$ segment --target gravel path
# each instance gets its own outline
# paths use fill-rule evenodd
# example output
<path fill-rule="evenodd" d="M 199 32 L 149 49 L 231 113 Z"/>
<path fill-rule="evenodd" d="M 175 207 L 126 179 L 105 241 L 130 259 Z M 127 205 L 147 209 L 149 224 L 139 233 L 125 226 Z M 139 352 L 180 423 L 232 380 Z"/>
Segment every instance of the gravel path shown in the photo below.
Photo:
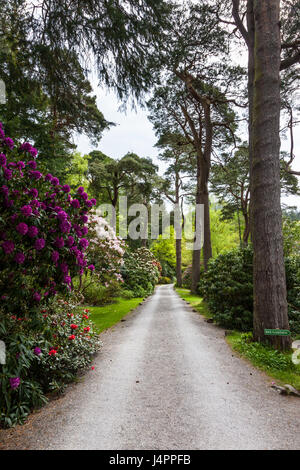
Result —
<path fill-rule="evenodd" d="M 40 412 L 32 416 L 25 426 L 0 433 L 0 441 L 4 449 L 135 449 L 163 450 L 190 449 L 300 449 L 300 401 L 296 398 L 280 396 L 269 387 L 271 380 L 232 353 L 225 341 L 223 330 L 209 324 L 182 301 L 170 286 L 157 287 L 156 293 L 124 321 L 102 335 L 104 348 L 95 361 L 96 370 L 88 372 L 79 383 L 71 387 L 64 397 L 48 405 Z"/>

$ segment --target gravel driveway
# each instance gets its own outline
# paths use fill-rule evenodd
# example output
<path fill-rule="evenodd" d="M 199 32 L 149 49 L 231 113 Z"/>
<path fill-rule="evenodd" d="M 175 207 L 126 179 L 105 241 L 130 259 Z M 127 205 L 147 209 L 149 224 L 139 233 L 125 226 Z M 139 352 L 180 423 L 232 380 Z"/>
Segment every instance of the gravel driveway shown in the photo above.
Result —
<path fill-rule="evenodd" d="M 171 286 L 160 286 L 150 298 L 123 322 L 101 335 L 105 347 L 95 360 L 95 371 L 88 372 L 78 384 L 72 385 L 64 397 L 50 403 L 38 413 L 33 415 L 25 426 L 0 433 L 0 448 L 11 449 L 117 449 L 181 450 L 194 449 L 300 449 L 300 401 L 296 398 L 280 396 L 269 387 L 271 380 L 232 353 L 224 339 L 224 331 L 208 323 L 181 300 Z"/>

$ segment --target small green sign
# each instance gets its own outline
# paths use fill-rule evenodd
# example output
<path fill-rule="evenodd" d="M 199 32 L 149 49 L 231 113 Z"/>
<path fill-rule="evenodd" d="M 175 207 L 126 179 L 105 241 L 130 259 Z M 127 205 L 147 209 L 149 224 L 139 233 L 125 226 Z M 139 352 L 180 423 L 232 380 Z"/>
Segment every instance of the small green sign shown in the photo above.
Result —
<path fill-rule="evenodd" d="M 265 329 L 265 335 L 274 336 L 290 336 L 291 334 L 292 333 L 288 330 L 272 329 Z"/>

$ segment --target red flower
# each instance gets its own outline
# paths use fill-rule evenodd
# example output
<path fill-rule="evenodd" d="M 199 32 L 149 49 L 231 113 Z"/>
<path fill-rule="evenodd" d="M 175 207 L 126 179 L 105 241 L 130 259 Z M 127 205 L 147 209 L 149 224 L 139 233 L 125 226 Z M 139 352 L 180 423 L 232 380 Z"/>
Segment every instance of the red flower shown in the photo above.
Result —
<path fill-rule="evenodd" d="M 75 338 L 75 335 L 71 335 L 70 337 L 69 335 L 69 340 L 75 340 L 76 336 Z"/>
<path fill-rule="evenodd" d="M 83 318 L 85 319 L 89 319 L 89 316 L 85 314 L 83 314 Z"/>
<path fill-rule="evenodd" d="M 57 350 L 53 349 L 51 349 L 48 354 L 51 356 L 55 356 L 57 354 Z"/>
<path fill-rule="evenodd" d="M 93 366 L 90 368 L 93 370 L 95 370 L 95 367 Z"/>
<path fill-rule="evenodd" d="M 89 309 L 85 309 L 84 311 L 85 313 L 89 313 Z"/>
<path fill-rule="evenodd" d="M 78 325 L 72 324 L 71 325 L 71 329 L 76 330 L 78 327 Z"/>
<path fill-rule="evenodd" d="M 89 332 L 90 331 L 90 327 L 86 327 L 85 329 L 84 327 L 84 332 Z"/>

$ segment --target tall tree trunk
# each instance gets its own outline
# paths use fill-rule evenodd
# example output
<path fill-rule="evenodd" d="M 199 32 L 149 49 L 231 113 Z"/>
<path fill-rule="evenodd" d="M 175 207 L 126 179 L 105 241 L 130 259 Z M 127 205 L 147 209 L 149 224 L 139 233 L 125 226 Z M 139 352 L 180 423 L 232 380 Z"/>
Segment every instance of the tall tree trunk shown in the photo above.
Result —
<path fill-rule="evenodd" d="M 192 269 L 191 292 L 195 294 L 197 291 L 198 285 L 200 278 L 200 269 L 201 253 L 201 249 L 196 248 L 196 240 L 195 240 L 193 252 L 192 257 Z M 202 203 L 201 194 L 201 162 L 202 156 L 198 154 L 197 159 L 197 185 L 196 196 L 195 201 L 197 205 Z M 202 223 L 198 219 L 197 214 L 197 210 L 195 213 L 195 233 L 197 233 L 197 228 L 199 223 Z"/>
<path fill-rule="evenodd" d="M 282 219 L 280 199 L 280 166 L 279 162 L 280 142 L 279 133 L 280 111 L 280 52 L 281 48 L 279 20 L 280 0 L 254 0 L 255 37 L 254 54 L 255 67 L 253 113 L 252 144 L 253 149 L 251 174 L 252 182 L 252 221 L 254 229 L 252 234 L 254 251 L 254 339 L 260 342 L 269 342 L 282 350 L 290 348 L 291 342 L 290 337 L 271 336 L 267 338 L 264 334 L 264 328 L 276 329 L 289 329 L 286 294 L 286 283 L 283 250 Z"/>
<path fill-rule="evenodd" d="M 206 183 L 206 187 L 201 191 L 201 202 L 204 206 L 204 236 L 203 253 L 204 267 L 206 271 L 208 267 L 208 263 L 212 256 L 211 234 L 210 223 L 210 211 L 209 194 L 207 185 Z"/>
<path fill-rule="evenodd" d="M 177 285 L 178 287 L 182 287 L 182 240 L 180 239 L 176 239 L 176 273 Z"/>
<path fill-rule="evenodd" d="M 206 164 L 203 156 L 197 158 L 198 161 L 197 166 L 197 184 L 196 205 L 204 205 L 204 221 L 200 221 L 196 215 L 195 224 L 195 231 L 197 234 L 197 227 L 199 231 L 199 224 L 204 223 L 203 231 L 204 235 L 203 246 L 203 254 L 205 271 L 207 269 L 209 260 L 212 256 L 211 236 L 210 225 L 210 211 L 209 198 L 208 185 L 209 169 Z M 201 265 L 201 251 L 198 247 L 193 250 L 192 271 L 192 283 L 191 292 L 196 294 L 200 279 Z"/>
<path fill-rule="evenodd" d="M 245 225 L 243 233 L 243 245 L 244 247 L 248 245 L 250 233 L 250 223 L 249 216 L 248 212 L 243 212 L 244 221 Z"/>
<path fill-rule="evenodd" d="M 252 175 L 253 146 L 252 131 L 253 133 L 253 123 L 254 81 L 255 68 L 254 59 L 254 49 L 255 33 L 254 10 L 254 0 L 247 0 L 247 18 L 248 40 L 248 90 L 249 112 L 248 135 L 249 133 L 249 162 L 250 184 L 250 193 L 251 195 Z M 249 222 L 250 226 L 249 235 L 253 231 L 254 227 L 251 227 L 252 221 L 253 220 L 252 213 L 252 198 L 250 198 L 249 217 Z"/>

